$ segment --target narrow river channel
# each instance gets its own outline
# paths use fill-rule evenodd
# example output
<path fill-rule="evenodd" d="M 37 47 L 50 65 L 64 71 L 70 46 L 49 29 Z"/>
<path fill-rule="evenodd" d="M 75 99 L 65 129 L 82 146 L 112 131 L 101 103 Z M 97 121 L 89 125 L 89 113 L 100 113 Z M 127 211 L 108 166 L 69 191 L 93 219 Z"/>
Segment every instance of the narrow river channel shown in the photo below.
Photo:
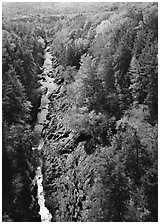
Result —
<path fill-rule="evenodd" d="M 43 72 L 40 76 L 40 80 L 42 92 L 41 104 L 39 110 L 39 112 L 37 116 L 37 122 L 34 129 L 34 133 L 36 137 L 38 140 L 36 145 L 32 147 L 33 152 L 34 151 L 38 150 L 39 151 L 44 149 L 42 149 L 43 147 L 44 141 L 41 135 L 43 127 L 44 122 L 45 124 L 47 113 L 48 115 L 48 106 L 50 101 L 48 97 L 57 87 L 58 86 L 54 83 L 54 79 L 49 77 L 49 72 L 53 71 L 52 70 L 52 57 L 48 51 L 50 49 L 47 47 L 45 51 L 44 59 Z M 51 222 L 52 216 L 49 211 L 45 206 L 45 193 L 43 189 L 43 184 L 42 164 L 42 160 L 39 166 L 38 166 L 36 170 L 35 181 L 37 185 L 37 193 L 38 203 L 40 207 L 39 213 L 41 217 L 41 222 Z"/>

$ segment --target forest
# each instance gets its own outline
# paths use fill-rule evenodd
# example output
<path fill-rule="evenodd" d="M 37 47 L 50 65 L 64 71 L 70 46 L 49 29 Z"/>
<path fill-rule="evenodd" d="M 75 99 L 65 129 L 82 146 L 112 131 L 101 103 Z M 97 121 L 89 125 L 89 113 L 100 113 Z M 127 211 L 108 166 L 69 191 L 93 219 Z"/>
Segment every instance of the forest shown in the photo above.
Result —
<path fill-rule="evenodd" d="M 17 3 L 11 2 L 2 4 L 2 222 L 41 222 L 37 193 L 37 186 L 34 182 L 35 172 L 40 157 L 42 167 L 45 204 L 52 216 L 52 222 L 158 222 L 158 216 L 158 2 L 87 2 L 65 3 L 55 2 Z M 41 135 L 44 141 L 43 147 L 37 152 L 32 151 L 35 140 L 34 131 L 43 94 L 41 87 L 39 75 L 43 75 L 42 69 L 45 58 L 45 50 L 47 46 L 52 57 L 52 69 L 47 75 L 53 78 L 58 88 L 48 95 L 49 101 L 48 111 Z"/>

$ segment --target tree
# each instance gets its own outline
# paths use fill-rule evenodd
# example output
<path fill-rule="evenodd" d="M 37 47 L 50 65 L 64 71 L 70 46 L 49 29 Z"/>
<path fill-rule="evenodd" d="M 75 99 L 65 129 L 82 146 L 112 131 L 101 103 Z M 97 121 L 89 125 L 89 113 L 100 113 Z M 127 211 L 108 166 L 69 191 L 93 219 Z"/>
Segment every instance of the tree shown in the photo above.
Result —
<path fill-rule="evenodd" d="M 15 71 L 12 67 L 5 75 L 7 76 L 6 78 L 8 82 L 3 84 L 3 108 L 2 106 L 3 111 L 3 115 L 5 120 L 10 124 L 13 122 L 15 123 L 23 121 L 29 121 L 30 117 L 29 112 L 30 114 L 31 106 L 31 105 L 29 101 L 27 101 L 27 98 L 25 93 L 24 88 L 16 75 Z"/>
<path fill-rule="evenodd" d="M 134 104 L 135 102 L 135 104 L 139 102 L 141 102 L 140 99 L 141 96 L 140 95 L 141 88 L 140 77 L 141 70 L 140 65 L 138 61 L 135 57 L 133 57 L 131 63 L 130 62 L 130 67 L 128 72 L 128 76 L 129 74 L 131 84 L 129 88 L 132 94 L 132 100 Z"/>
<path fill-rule="evenodd" d="M 140 80 L 143 92 L 145 93 L 143 100 L 145 100 L 143 102 L 149 106 L 150 112 L 150 116 L 153 123 L 156 119 L 157 121 L 158 111 L 158 60 L 157 55 L 158 49 L 157 44 L 157 40 L 156 40 L 152 43 L 147 43 L 144 49 L 143 50 L 141 55 L 139 59 L 140 64 L 142 72 L 141 73 Z"/>
<path fill-rule="evenodd" d="M 94 110 L 97 112 L 102 111 L 105 103 L 105 93 L 101 80 L 98 76 L 96 72 L 96 60 L 92 59 L 92 57 L 88 55 L 83 55 L 81 61 L 81 66 L 75 78 L 75 81 L 71 87 L 72 91 L 75 96 L 75 102 L 78 108 L 79 107 L 86 107 L 90 110 L 88 111 Z"/>

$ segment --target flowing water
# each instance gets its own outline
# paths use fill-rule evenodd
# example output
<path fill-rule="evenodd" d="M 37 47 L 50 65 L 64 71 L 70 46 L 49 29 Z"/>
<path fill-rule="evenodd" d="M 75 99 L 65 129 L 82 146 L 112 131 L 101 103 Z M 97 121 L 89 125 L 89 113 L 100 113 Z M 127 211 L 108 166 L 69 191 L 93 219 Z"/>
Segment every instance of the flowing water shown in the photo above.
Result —
<path fill-rule="evenodd" d="M 48 47 L 45 51 L 45 59 L 43 67 L 43 72 L 40 78 L 41 78 L 40 81 L 42 90 L 47 87 L 47 91 L 44 92 L 41 99 L 40 111 L 37 116 L 37 124 L 35 125 L 34 132 L 35 135 L 38 140 L 38 144 L 32 147 L 32 150 L 38 151 L 42 150 L 44 143 L 41 133 L 43 128 L 43 125 L 46 120 L 46 118 L 48 111 L 48 105 L 50 101 L 48 98 L 49 94 L 51 94 L 57 87 L 58 86 L 54 83 L 54 79 L 49 77 L 48 75 L 49 73 L 52 69 L 52 62 L 50 53 L 48 51 Z M 41 222 L 51 222 L 52 215 L 51 215 L 49 211 L 45 206 L 45 197 L 42 183 L 43 181 L 43 177 L 41 165 L 39 165 L 36 170 L 35 180 L 37 185 L 37 193 L 38 203 L 40 207 L 40 209 L 39 213 L 41 217 Z"/>

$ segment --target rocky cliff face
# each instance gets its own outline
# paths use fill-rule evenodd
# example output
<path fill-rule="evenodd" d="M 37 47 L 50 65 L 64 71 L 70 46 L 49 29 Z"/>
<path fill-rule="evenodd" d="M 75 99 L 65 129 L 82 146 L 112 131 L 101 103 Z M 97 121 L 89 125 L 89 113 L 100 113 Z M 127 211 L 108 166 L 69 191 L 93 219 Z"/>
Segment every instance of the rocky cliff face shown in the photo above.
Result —
<path fill-rule="evenodd" d="M 81 136 L 68 129 L 65 128 L 63 124 L 62 119 L 63 114 L 67 113 L 68 107 L 66 99 L 66 85 L 64 81 L 59 87 L 50 97 L 49 112 L 47 116 L 47 121 L 42 133 L 44 138 L 45 142 L 42 152 L 43 156 L 43 169 L 44 181 L 43 186 L 46 193 L 46 204 L 52 214 L 53 218 L 52 221 L 87 221 L 89 217 L 92 204 L 91 203 L 91 197 L 93 197 L 93 186 L 96 182 L 97 175 L 96 172 L 96 167 L 93 167 L 93 160 L 96 159 L 96 151 L 92 154 L 87 154 L 85 150 L 85 145 L 86 141 L 88 141 L 86 136 L 81 135 Z"/>

